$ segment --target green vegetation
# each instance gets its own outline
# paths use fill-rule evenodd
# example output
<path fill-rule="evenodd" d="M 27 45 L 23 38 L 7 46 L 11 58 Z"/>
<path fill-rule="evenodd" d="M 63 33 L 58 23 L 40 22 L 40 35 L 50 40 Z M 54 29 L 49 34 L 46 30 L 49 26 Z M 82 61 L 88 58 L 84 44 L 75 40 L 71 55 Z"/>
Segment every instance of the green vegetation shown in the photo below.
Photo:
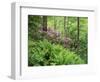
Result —
<path fill-rule="evenodd" d="M 28 66 L 39 66 L 62 65 L 82 64 L 87 64 L 88 62 L 87 48 L 87 44 L 88 26 L 88 18 L 86 17 L 78 17 L 60 16 L 41 16 L 29 15 L 28 18 Z"/>
<path fill-rule="evenodd" d="M 51 44 L 48 40 L 44 39 L 42 42 L 41 40 L 37 42 L 29 42 L 29 65 L 31 66 L 38 65 L 36 66 L 41 65 L 43 66 L 48 65 L 59 65 L 66 64 L 64 65 L 73 64 L 81 64 L 85 62 L 78 56 L 78 55 L 73 52 L 69 51 L 71 50 L 66 49 L 62 46 L 58 44 L 57 45 L 53 44 Z"/>

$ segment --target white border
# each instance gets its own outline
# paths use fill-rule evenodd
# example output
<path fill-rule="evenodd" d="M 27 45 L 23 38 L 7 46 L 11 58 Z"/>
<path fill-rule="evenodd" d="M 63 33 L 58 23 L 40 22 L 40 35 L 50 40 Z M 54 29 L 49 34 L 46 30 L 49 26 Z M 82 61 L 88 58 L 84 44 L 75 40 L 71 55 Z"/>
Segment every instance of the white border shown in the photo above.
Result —
<path fill-rule="evenodd" d="M 95 9 L 91 8 L 76 7 L 66 6 L 68 7 L 58 6 L 52 5 L 52 8 L 50 5 L 38 4 L 20 3 L 13 3 L 12 6 L 12 39 L 12 78 L 17 79 L 29 79 L 45 77 L 59 76 L 72 75 L 80 75 L 94 73 L 95 71 L 95 57 L 93 48 L 95 44 L 94 45 L 95 41 Z M 88 59 L 89 57 L 88 65 L 84 64 L 85 65 L 77 65 L 59 66 L 52 66 L 36 67 L 32 67 L 28 68 L 27 65 L 27 35 L 28 21 L 27 16 L 28 14 L 39 15 L 52 15 L 73 16 L 77 16 L 88 17 L 89 21 L 88 22 L 88 38 L 89 36 L 88 43 Z"/>

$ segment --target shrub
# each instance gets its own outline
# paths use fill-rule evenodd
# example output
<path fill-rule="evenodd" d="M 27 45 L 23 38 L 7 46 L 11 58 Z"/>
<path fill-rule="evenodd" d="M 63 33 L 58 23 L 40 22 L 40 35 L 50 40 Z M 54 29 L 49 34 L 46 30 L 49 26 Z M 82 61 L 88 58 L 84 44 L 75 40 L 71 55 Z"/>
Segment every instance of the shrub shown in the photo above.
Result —
<path fill-rule="evenodd" d="M 36 42 L 30 41 L 29 40 L 29 44 L 28 47 L 29 45 L 28 52 L 28 65 L 31 66 L 40 66 L 55 65 L 62 65 L 77 64 L 83 64 L 84 62 L 78 55 L 71 51 L 67 49 L 66 49 L 62 46 L 58 44 L 51 44 L 48 40 L 44 39 L 43 41 L 40 40 Z"/>

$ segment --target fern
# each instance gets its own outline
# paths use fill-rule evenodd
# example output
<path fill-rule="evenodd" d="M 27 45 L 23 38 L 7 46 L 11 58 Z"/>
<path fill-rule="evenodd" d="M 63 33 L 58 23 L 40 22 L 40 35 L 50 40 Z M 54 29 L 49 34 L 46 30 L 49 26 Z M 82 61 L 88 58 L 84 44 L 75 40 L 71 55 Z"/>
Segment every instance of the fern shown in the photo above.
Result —
<path fill-rule="evenodd" d="M 40 40 L 36 42 L 32 42 L 32 40 L 29 44 L 28 59 L 29 63 L 27 64 L 30 66 L 38 66 L 53 65 L 62 65 L 77 64 L 83 64 L 84 62 L 78 55 L 71 51 L 67 49 L 66 49 L 62 46 L 58 44 L 51 44 L 48 40 L 44 39 L 43 41 Z"/>

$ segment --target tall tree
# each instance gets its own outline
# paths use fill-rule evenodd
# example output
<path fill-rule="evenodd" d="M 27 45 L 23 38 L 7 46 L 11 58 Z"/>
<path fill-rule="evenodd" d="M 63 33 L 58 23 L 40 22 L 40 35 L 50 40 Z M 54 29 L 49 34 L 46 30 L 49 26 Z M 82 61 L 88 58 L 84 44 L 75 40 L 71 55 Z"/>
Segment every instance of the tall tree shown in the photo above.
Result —
<path fill-rule="evenodd" d="M 80 19 L 81 18 L 77 17 L 77 48 L 79 48 L 79 40 L 80 32 L 79 34 L 80 26 Z"/>
<path fill-rule="evenodd" d="M 47 16 L 43 16 L 43 31 L 47 31 Z"/>
<path fill-rule="evenodd" d="M 64 16 L 64 27 L 65 35 L 67 38 L 67 18 L 68 17 Z"/>
<path fill-rule="evenodd" d="M 43 26 L 43 16 L 41 16 L 41 23 L 40 21 L 41 25 L 41 27 L 40 25 L 42 31 Z"/>
<path fill-rule="evenodd" d="M 54 15 L 54 28 L 56 31 L 56 17 Z"/>

